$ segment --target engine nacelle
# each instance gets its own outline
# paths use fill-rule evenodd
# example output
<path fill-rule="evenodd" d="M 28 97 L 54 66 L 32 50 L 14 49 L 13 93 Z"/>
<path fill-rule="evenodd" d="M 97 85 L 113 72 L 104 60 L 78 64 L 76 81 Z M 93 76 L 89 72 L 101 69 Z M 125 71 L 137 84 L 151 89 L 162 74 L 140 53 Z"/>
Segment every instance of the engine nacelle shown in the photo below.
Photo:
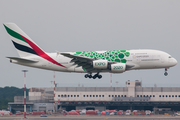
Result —
<path fill-rule="evenodd" d="M 97 60 L 93 61 L 93 68 L 100 69 L 107 69 L 108 65 L 108 61 L 106 60 Z"/>
<path fill-rule="evenodd" d="M 126 64 L 124 63 L 118 63 L 116 64 L 111 64 L 111 72 L 114 73 L 120 73 L 125 72 L 126 68 Z"/>

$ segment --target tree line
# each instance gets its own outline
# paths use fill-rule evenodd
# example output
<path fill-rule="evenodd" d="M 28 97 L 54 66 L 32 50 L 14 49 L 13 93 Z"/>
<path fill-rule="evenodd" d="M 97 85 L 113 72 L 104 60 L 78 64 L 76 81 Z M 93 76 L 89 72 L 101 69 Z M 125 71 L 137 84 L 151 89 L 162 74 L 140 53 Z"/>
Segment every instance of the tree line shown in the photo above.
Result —
<path fill-rule="evenodd" d="M 14 96 L 23 96 L 24 94 L 24 88 L 19 88 L 11 86 L 12 87 L 5 86 L 7 87 L 2 88 L 1 86 L 0 89 L 0 110 L 5 109 L 7 110 L 8 106 L 8 102 L 13 102 L 14 100 Z M 26 94 L 28 97 L 28 93 L 29 89 L 26 89 Z"/>

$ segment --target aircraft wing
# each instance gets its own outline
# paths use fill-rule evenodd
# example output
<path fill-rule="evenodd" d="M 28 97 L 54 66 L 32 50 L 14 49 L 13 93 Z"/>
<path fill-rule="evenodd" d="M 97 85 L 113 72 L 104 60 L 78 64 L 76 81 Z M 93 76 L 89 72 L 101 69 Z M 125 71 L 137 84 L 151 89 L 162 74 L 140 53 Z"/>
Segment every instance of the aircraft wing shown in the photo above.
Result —
<path fill-rule="evenodd" d="M 60 53 L 60 54 L 73 59 L 70 61 L 75 63 L 73 64 L 78 66 L 75 67 L 78 67 L 83 66 L 81 67 L 87 71 L 88 72 L 90 72 L 97 69 L 94 69 L 92 65 L 92 61 L 96 59 L 85 57 L 80 56 L 69 54 L 71 53 Z"/>

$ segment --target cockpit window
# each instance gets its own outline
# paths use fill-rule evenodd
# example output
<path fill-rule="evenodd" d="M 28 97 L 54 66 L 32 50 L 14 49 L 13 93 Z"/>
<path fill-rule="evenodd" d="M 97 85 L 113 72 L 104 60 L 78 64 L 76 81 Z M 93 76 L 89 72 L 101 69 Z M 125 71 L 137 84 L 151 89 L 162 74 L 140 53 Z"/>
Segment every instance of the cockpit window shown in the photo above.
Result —
<path fill-rule="evenodd" d="M 169 58 L 172 58 L 170 55 Z"/>

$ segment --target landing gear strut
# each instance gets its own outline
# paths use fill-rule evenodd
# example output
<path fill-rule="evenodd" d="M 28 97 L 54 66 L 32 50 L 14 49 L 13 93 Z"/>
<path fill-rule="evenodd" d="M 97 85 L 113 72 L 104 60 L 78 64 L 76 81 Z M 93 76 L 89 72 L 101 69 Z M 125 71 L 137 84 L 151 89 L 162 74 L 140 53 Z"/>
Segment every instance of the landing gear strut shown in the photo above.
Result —
<path fill-rule="evenodd" d="M 92 76 L 91 72 L 90 74 L 85 74 L 85 76 L 83 77 L 87 78 L 91 78 L 96 79 L 98 77 L 100 80 L 102 77 L 103 76 L 98 74 L 100 73 L 98 73 L 93 76 Z"/>
<path fill-rule="evenodd" d="M 167 76 L 168 75 L 167 70 L 167 68 L 165 68 L 165 72 L 164 75 Z"/>

